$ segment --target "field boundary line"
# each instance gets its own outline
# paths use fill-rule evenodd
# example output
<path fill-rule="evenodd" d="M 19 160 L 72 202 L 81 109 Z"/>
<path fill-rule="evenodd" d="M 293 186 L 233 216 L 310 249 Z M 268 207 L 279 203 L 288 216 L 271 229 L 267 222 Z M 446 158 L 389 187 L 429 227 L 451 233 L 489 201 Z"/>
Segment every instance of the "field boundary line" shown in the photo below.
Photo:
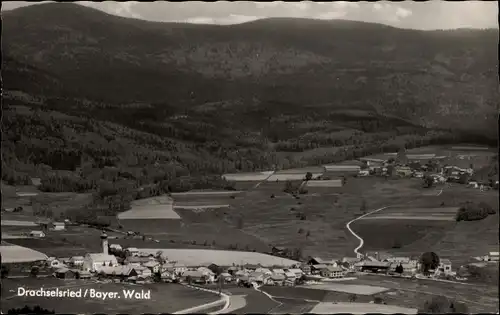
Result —
<path fill-rule="evenodd" d="M 229 302 L 230 297 L 226 294 L 221 292 L 220 294 L 216 291 L 191 285 L 181 284 L 182 285 L 196 290 L 209 292 L 222 296 L 219 300 L 212 302 L 207 303 L 192 307 L 178 311 L 177 311 L 172 314 L 187 314 L 191 313 L 205 309 L 217 306 L 220 304 L 224 303 L 224 305 L 222 309 L 218 311 L 213 313 L 214 314 L 215 314 L 224 310 L 228 308 L 230 303 Z"/>
<path fill-rule="evenodd" d="M 266 312 L 266 314 L 271 314 L 272 311 L 279 307 L 283 305 L 283 303 L 275 300 L 272 295 L 260 289 L 260 287 L 255 284 L 253 287 L 255 290 L 267 296 L 269 299 L 278 304 Z"/>

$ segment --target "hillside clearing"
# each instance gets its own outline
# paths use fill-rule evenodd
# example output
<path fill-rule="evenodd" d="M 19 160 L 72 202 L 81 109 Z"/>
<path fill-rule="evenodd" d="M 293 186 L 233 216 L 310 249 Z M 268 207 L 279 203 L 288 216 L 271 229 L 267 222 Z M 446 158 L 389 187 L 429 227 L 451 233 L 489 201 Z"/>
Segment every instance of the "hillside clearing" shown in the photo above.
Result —
<path fill-rule="evenodd" d="M 388 288 L 378 286 L 364 285 L 345 284 L 331 283 L 326 284 L 318 284 L 306 286 L 299 286 L 299 288 L 303 287 L 304 288 L 319 290 L 344 292 L 347 293 L 363 295 L 372 295 L 383 292 L 388 290 Z"/>

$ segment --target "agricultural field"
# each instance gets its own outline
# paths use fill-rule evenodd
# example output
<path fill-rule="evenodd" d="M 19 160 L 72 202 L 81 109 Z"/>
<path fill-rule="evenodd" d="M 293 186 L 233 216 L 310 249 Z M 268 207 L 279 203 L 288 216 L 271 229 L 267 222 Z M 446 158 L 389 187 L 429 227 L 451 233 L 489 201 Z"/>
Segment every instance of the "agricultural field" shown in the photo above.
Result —
<path fill-rule="evenodd" d="M 36 227 L 38 226 L 35 222 L 31 221 L 10 220 L 4 220 L 2 214 L 1 226 L 9 226 L 28 227 Z"/>
<path fill-rule="evenodd" d="M 142 252 L 154 254 L 161 250 L 164 256 L 171 260 L 191 266 L 202 265 L 207 265 L 214 263 L 220 266 L 228 266 L 246 264 L 258 264 L 270 267 L 274 265 L 290 266 L 298 263 L 296 261 L 287 259 L 256 252 L 229 251 L 202 249 L 154 249 L 140 248 Z"/>
<path fill-rule="evenodd" d="M 307 194 L 299 195 L 300 200 L 282 192 L 284 188 L 284 183 L 264 183 L 256 189 L 247 192 L 233 203 L 227 212 L 226 218 L 231 222 L 233 217 L 243 217 L 243 231 L 249 234 L 254 235 L 269 244 L 294 248 L 301 248 L 305 256 L 314 255 L 326 258 L 336 258 L 352 254 L 352 250 L 358 245 L 358 240 L 352 236 L 345 226 L 347 222 L 364 213 L 360 210 L 364 199 L 366 206 L 366 211 L 389 205 L 406 202 L 412 199 L 420 199 L 423 191 L 420 181 L 410 179 L 400 180 L 386 180 L 378 178 L 368 177 L 364 178 L 349 178 L 343 187 L 309 189 Z"/>
<path fill-rule="evenodd" d="M 194 192 L 176 193 L 172 193 L 171 195 L 174 201 L 174 209 L 201 209 L 199 210 L 208 209 L 225 208 L 229 207 L 231 202 L 232 202 L 244 192 L 238 191 L 192 191 Z"/>
<path fill-rule="evenodd" d="M 100 236 L 101 232 L 96 229 L 79 226 L 69 226 L 63 231 L 48 231 L 46 237 L 38 239 L 39 238 L 31 238 L 9 239 L 9 243 L 27 247 L 39 251 L 48 255 L 48 256 L 65 257 L 69 257 L 75 255 L 84 255 L 89 252 L 102 252 Z M 112 236 L 113 232 L 108 235 Z"/>
<path fill-rule="evenodd" d="M 180 217 L 173 209 L 173 200 L 167 196 L 160 196 L 158 197 L 153 197 L 137 200 L 131 201 L 131 209 L 127 211 L 118 214 L 117 217 L 120 220 L 139 219 L 180 219 Z"/>
<path fill-rule="evenodd" d="M 374 295 L 382 298 L 388 305 L 397 305 L 415 308 L 421 307 L 425 302 L 433 296 L 444 296 L 459 301 L 464 302 L 468 306 L 470 313 L 487 313 L 496 312 L 499 304 L 498 295 L 498 286 L 482 284 L 467 285 L 456 283 L 434 281 L 414 280 L 376 275 L 366 275 L 350 282 L 354 284 L 379 285 L 388 288 L 390 291 Z"/>
<path fill-rule="evenodd" d="M 84 313 L 171 313 L 199 305 L 219 300 L 219 296 L 215 294 L 190 288 L 175 284 L 163 284 L 134 285 L 107 283 L 96 283 L 92 281 L 72 280 L 61 280 L 54 278 L 28 279 L 2 279 L 2 285 L 8 293 L 2 295 L 2 311 L 16 307 L 31 306 L 39 305 L 50 310 L 54 308 L 57 313 L 77 314 Z M 122 290 L 151 291 L 151 299 L 111 299 L 101 300 L 89 298 L 61 298 L 55 305 L 53 299 L 40 297 L 17 297 L 15 291 L 20 286 L 32 288 L 48 287 L 55 288 L 73 288 L 73 290 L 84 289 L 94 289 L 101 292 L 118 292 L 123 295 Z"/>
<path fill-rule="evenodd" d="M 47 259 L 47 255 L 41 252 L 28 248 L 8 243 L 5 243 L 0 246 L 0 251 L 2 258 L 2 263 L 8 263 L 29 262 Z"/>
<path fill-rule="evenodd" d="M 455 216 L 458 210 L 458 207 L 450 207 L 428 208 L 402 207 L 399 207 L 391 207 L 382 211 L 369 215 L 361 219 L 370 221 L 377 220 L 424 220 L 434 220 L 455 221 Z"/>
<path fill-rule="evenodd" d="M 228 249 L 229 247 L 267 252 L 269 251 L 269 247 L 267 243 L 236 228 L 237 221 L 227 222 L 224 217 L 229 213 L 230 209 L 222 209 L 214 209 L 203 211 L 199 211 L 192 209 L 178 209 L 177 211 L 181 218 L 180 220 L 164 219 L 150 219 L 120 220 L 120 224 L 124 231 L 134 231 L 139 232 L 160 242 L 161 243 L 154 243 L 148 242 L 148 244 L 155 244 L 154 247 L 174 247 L 179 248 L 178 244 L 190 244 L 196 247 L 202 246 L 223 249 Z M 144 247 L 145 246 L 134 245 L 143 241 L 138 240 L 131 240 L 123 239 L 116 242 L 124 246 Z M 165 246 L 165 242 L 170 245 Z"/>
<path fill-rule="evenodd" d="M 417 309 L 396 306 L 390 305 L 362 303 L 338 303 L 324 302 L 316 305 L 311 311 L 312 313 L 321 314 L 343 313 L 358 314 L 374 313 L 385 314 L 393 314 L 397 313 L 404 314 L 417 314 Z"/>
<path fill-rule="evenodd" d="M 387 288 L 378 286 L 368 285 L 345 284 L 341 283 L 326 283 L 324 284 L 319 284 L 307 286 L 302 286 L 300 287 L 308 288 L 314 290 L 319 290 L 340 292 L 352 294 L 363 295 L 372 295 L 383 292 L 388 290 Z"/>

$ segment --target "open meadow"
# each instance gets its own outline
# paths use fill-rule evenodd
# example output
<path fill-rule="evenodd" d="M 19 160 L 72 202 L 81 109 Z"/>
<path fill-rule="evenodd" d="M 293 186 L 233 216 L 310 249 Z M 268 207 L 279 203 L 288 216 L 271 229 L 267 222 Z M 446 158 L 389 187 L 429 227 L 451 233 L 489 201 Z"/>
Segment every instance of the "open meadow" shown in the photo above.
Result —
<path fill-rule="evenodd" d="M 96 229 L 82 226 L 68 226 L 64 231 L 48 231 L 45 238 L 31 238 L 9 239 L 9 243 L 27 247 L 39 251 L 48 255 L 48 256 L 65 257 L 69 257 L 75 255 L 84 255 L 89 252 L 101 252 L 102 250 L 100 237 L 101 231 Z M 113 232 L 108 235 L 112 236 Z"/>
<path fill-rule="evenodd" d="M 311 311 L 312 313 L 321 314 L 343 313 L 358 314 L 374 313 L 385 314 L 393 314 L 397 313 L 402 314 L 417 314 L 418 309 L 415 309 L 390 305 L 377 304 L 361 303 L 335 303 L 328 302 L 324 303 L 320 303 L 314 307 Z"/>
<path fill-rule="evenodd" d="M 482 284 L 466 285 L 458 283 L 418 280 L 414 280 L 403 278 L 367 274 L 349 282 L 353 284 L 366 285 L 377 285 L 385 287 L 391 290 L 373 296 L 378 296 L 391 305 L 397 305 L 415 308 L 422 306 L 425 302 L 433 296 L 445 296 L 463 302 L 468 305 L 470 313 L 486 313 L 495 312 L 498 308 L 498 285 Z"/>
<path fill-rule="evenodd" d="M 40 260 L 44 260 L 48 258 L 44 253 L 25 247 L 19 246 L 9 243 L 3 243 L 0 247 L 0 252 L 2 259 L 2 263 L 15 263 L 28 262 Z"/>
<path fill-rule="evenodd" d="M 498 240 L 499 236 L 498 223 L 498 213 L 478 221 L 467 221 L 455 222 L 454 217 L 454 212 L 460 204 L 467 201 L 488 203 L 498 210 L 498 191 L 483 192 L 457 185 L 445 188 L 441 194 L 435 194 L 412 200 L 410 202 L 385 209 L 355 222 L 350 227 L 365 240 L 362 250 L 385 250 L 400 255 L 420 255 L 422 252 L 432 250 L 442 257 L 446 257 L 459 266 L 470 261 L 473 256 L 484 255 L 490 251 L 498 251 Z M 435 219 L 441 216 L 442 220 Z"/>
<path fill-rule="evenodd" d="M 365 177 L 367 178 L 349 178 L 343 187 L 321 187 L 308 189 L 308 193 L 299 195 L 297 199 L 290 195 L 283 192 L 284 182 L 265 183 L 241 196 L 228 209 L 226 217 L 228 221 L 233 221 L 233 217 L 242 217 L 244 231 L 274 245 L 302 249 L 304 255 L 314 255 L 336 258 L 352 254 L 352 250 L 358 245 L 358 240 L 353 237 L 345 227 L 347 222 L 363 214 L 361 208 L 364 200 L 366 207 L 366 211 L 389 205 L 406 202 L 412 199 L 421 198 L 422 192 L 421 182 L 413 179 L 395 180 L 387 180 L 379 178 Z"/>
<path fill-rule="evenodd" d="M 139 219 L 180 219 L 180 217 L 173 209 L 173 200 L 168 196 L 160 196 L 156 197 L 153 197 L 137 200 L 132 201 L 130 210 L 119 213 L 116 217 L 120 220 Z"/>
<path fill-rule="evenodd" d="M 185 264 L 189 266 L 206 265 L 213 263 L 222 266 L 242 265 L 247 264 L 261 265 L 266 267 L 270 267 L 274 265 L 289 266 L 299 263 L 296 261 L 256 252 L 230 251 L 203 249 L 157 249 L 139 248 L 142 252 L 154 254 L 161 250 L 164 256 L 170 260 Z"/>
<path fill-rule="evenodd" d="M 27 278 L 23 279 L 2 279 L 2 286 L 6 293 L 2 295 L 2 310 L 6 311 L 12 308 L 19 308 L 25 305 L 32 306 L 38 305 L 49 310 L 53 309 L 58 313 L 74 314 L 109 313 L 171 313 L 206 303 L 212 302 L 220 299 L 218 295 L 204 291 L 197 290 L 176 284 L 158 284 L 136 285 L 121 283 L 97 283 L 91 280 L 62 280 L 54 278 L 46 278 L 40 279 Z M 90 298 L 67 298 L 57 299 L 57 303 L 54 303 L 54 298 L 36 297 L 19 297 L 15 296 L 18 287 L 38 289 L 42 287 L 49 288 L 71 288 L 75 290 L 95 289 L 100 292 L 117 292 L 121 295 L 121 299 L 110 299 L 102 300 Z M 151 291 L 151 299 L 128 299 L 124 298 L 123 290 Z"/>

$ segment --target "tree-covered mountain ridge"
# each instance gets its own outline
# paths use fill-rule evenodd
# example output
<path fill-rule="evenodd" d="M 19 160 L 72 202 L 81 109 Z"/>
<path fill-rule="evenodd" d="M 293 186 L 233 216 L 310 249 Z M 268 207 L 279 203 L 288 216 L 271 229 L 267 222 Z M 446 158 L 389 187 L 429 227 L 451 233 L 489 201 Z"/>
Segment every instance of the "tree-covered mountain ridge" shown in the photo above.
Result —
<path fill-rule="evenodd" d="M 3 47 L 7 62 L 25 63 L 58 78 L 58 83 L 48 79 L 43 93 L 60 93 L 61 89 L 78 96 L 118 103 L 168 103 L 169 107 L 200 108 L 207 111 L 242 110 L 249 107 L 263 111 L 281 110 L 276 101 L 298 114 L 314 110 L 323 113 L 347 107 L 381 115 L 389 115 L 431 128 L 436 127 L 486 130 L 494 126 L 498 104 L 498 30 L 421 31 L 400 29 L 377 24 L 338 20 L 326 21 L 304 19 L 272 18 L 230 26 L 151 22 L 114 16 L 77 4 L 51 3 L 22 8 L 3 13 Z M 24 80 L 11 79 L 8 71 L 3 77 L 8 89 L 23 89 Z M 33 87 L 33 92 L 40 92 L 40 87 Z M 224 106 L 210 106 L 214 103 Z"/>

